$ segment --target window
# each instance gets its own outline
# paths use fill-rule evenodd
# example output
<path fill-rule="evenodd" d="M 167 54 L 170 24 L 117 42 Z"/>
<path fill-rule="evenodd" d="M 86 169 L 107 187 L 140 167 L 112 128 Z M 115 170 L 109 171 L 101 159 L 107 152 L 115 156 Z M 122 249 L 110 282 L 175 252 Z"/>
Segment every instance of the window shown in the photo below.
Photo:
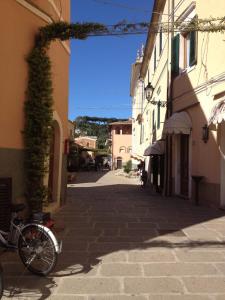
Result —
<path fill-rule="evenodd" d="M 157 129 L 161 128 L 160 127 L 160 100 L 157 105 L 157 112 L 158 116 L 157 117 Z"/>
<path fill-rule="evenodd" d="M 157 64 L 157 56 L 156 47 L 155 45 L 154 54 L 154 71 L 155 71 Z"/>
<path fill-rule="evenodd" d="M 115 132 L 115 134 L 120 134 L 120 128 L 118 127 L 116 127 Z"/>
<path fill-rule="evenodd" d="M 187 68 L 192 66 L 196 64 L 197 62 L 197 51 L 196 46 L 197 34 L 194 30 L 193 32 L 188 32 L 184 34 L 183 35 L 183 68 Z"/>
<path fill-rule="evenodd" d="M 161 55 L 162 51 L 162 36 L 163 38 L 162 32 L 162 28 L 160 28 L 159 37 L 159 55 Z"/>
<path fill-rule="evenodd" d="M 130 146 L 127 148 L 127 152 L 130 153 L 132 152 L 132 146 Z"/>
<path fill-rule="evenodd" d="M 155 110 L 153 110 L 152 113 L 152 131 L 156 130 L 155 129 Z"/>
<path fill-rule="evenodd" d="M 126 147 L 125 146 L 121 146 L 119 150 L 120 153 L 125 153 L 126 151 Z"/>
<path fill-rule="evenodd" d="M 88 143 L 90 142 L 87 142 L 87 146 L 88 148 L 90 144 Z"/>
<path fill-rule="evenodd" d="M 172 43 L 171 67 L 172 75 L 176 76 L 180 73 L 180 69 L 186 69 L 190 67 L 191 67 L 197 63 L 197 31 L 188 32 L 187 30 L 185 33 L 185 29 L 186 28 L 182 29 L 182 33 L 180 35 L 178 34 L 173 38 Z"/>
<path fill-rule="evenodd" d="M 140 130 L 140 144 L 142 144 L 144 140 L 144 125 L 142 122 Z"/>
<path fill-rule="evenodd" d="M 173 36 L 172 44 L 171 67 L 171 71 L 174 76 L 178 75 L 179 73 L 179 57 L 180 41 L 180 37 L 178 33 L 174 38 Z"/>

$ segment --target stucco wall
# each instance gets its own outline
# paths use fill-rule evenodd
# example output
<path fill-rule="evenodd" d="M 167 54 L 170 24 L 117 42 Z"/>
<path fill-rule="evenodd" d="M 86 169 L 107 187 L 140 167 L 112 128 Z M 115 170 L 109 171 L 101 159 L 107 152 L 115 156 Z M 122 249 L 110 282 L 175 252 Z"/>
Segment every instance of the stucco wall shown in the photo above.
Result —
<path fill-rule="evenodd" d="M 4 148 L 6 149 L 0 149 L 0 177 L 7 178 L 12 178 L 12 200 L 13 202 L 20 201 L 24 198 L 24 166 L 23 162 L 24 158 L 24 150 L 10 149 Z"/>
<path fill-rule="evenodd" d="M 2 0 L 0 3 L 0 10 L 2 13 L 0 20 L 1 32 L 1 45 L 0 50 L 1 70 L 0 75 L 1 91 L 0 128 L 4 129 L 0 131 L 0 157 L 1 165 L 0 176 L 3 177 L 9 176 L 13 178 L 13 197 L 16 198 L 23 196 L 24 175 L 23 166 L 23 137 L 22 132 L 24 128 L 24 107 L 25 95 L 28 79 L 28 70 L 26 58 L 33 46 L 35 35 L 40 27 L 48 24 L 44 17 L 37 14 L 37 9 L 40 5 L 41 11 L 48 18 L 48 14 L 56 20 L 58 19 L 49 0 L 30 1 Z M 64 144 L 65 139 L 68 138 L 68 122 L 67 118 L 68 114 L 68 72 L 70 55 L 67 48 L 59 41 L 51 44 L 49 53 L 52 64 L 53 94 L 54 103 L 53 109 L 57 114 L 59 120 L 62 126 L 62 135 L 60 138 L 60 143 Z M 70 0 L 61 1 L 63 18 L 68 21 L 70 20 L 69 9 Z M 36 13 L 25 4 L 35 2 Z M 13 165 L 18 166 L 15 171 L 15 169 Z"/>

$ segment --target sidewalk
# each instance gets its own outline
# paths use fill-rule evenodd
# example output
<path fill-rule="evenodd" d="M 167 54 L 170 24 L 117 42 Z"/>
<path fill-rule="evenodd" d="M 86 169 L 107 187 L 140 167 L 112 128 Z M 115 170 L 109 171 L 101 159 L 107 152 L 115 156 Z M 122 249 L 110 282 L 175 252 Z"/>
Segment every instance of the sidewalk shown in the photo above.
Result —
<path fill-rule="evenodd" d="M 85 172 L 78 175 L 79 183 L 71 184 L 68 191 L 68 203 L 55 217 L 58 229 L 58 234 L 63 240 L 63 252 L 60 256 L 55 271 L 47 278 L 40 278 L 32 275 L 25 271 L 16 254 L 12 253 L 1 255 L 6 281 L 5 286 L 6 290 L 4 299 L 8 299 L 10 289 L 15 288 L 13 299 L 63 299 L 88 300 L 129 300 L 225 300 L 225 212 L 203 207 L 196 207 L 185 200 L 151 196 L 148 191 L 137 186 L 138 180 L 114 175 L 114 171 L 97 175 L 91 172 Z"/>

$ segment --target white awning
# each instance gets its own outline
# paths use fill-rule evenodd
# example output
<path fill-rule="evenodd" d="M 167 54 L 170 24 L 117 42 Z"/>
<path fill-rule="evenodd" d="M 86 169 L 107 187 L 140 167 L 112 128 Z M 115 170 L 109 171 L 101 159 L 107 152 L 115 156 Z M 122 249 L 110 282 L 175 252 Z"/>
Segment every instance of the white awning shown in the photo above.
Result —
<path fill-rule="evenodd" d="M 132 158 L 139 161 L 144 161 L 144 157 L 141 156 L 135 153 L 133 153 L 131 154 L 131 158 Z"/>
<path fill-rule="evenodd" d="M 157 155 L 163 155 L 165 151 L 165 142 L 163 140 L 159 140 L 153 143 L 153 144 L 148 146 L 145 150 L 144 152 L 144 156 Z"/>
<path fill-rule="evenodd" d="M 173 134 L 190 134 L 190 133 L 192 126 L 191 120 L 188 114 L 184 111 L 181 112 L 172 114 L 172 116 L 168 119 L 165 122 L 164 133 Z"/>
<path fill-rule="evenodd" d="M 225 99 L 223 99 L 223 100 L 216 104 L 214 106 L 211 112 L 210 116 L 208 120 L 208 125 L 213 124 L 217 124 L 223 122 L 221 121 L 225 121 Z"/>

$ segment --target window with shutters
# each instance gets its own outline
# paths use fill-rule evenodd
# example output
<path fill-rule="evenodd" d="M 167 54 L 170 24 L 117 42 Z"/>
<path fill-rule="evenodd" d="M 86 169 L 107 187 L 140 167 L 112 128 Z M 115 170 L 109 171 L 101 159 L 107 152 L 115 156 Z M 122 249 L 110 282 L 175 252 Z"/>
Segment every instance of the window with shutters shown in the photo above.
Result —
<path fill-rule="evenodd" d="M 189 32 L 182 34 L 182 46 L 181 51 L 183 51 L 183 55 L 182 68 L 185 69 L 194 66 L 197 62 L 197 32 L 193 31 L 194 32 Z"/>
<path fill-rule="evenodd" d="M 154 52 L 154 72 L 156 70 L 157 64 L 157 56 L 156 47 L 155 45 Z"/>
<path fill-rule="evenodd" d="M 178 33 L 172 40 L 172 45 L 171 62 L 171 71 L 174 76 L 175 76 L 179 75 L 179 71 L 180 55 L 180 36 Z"/>
<path fill-rule="evenodd" d="M 163 37 L 162 28 L 160 28 L 159 37 L 159 55 L 161 55 L 163 47 Z"/>

